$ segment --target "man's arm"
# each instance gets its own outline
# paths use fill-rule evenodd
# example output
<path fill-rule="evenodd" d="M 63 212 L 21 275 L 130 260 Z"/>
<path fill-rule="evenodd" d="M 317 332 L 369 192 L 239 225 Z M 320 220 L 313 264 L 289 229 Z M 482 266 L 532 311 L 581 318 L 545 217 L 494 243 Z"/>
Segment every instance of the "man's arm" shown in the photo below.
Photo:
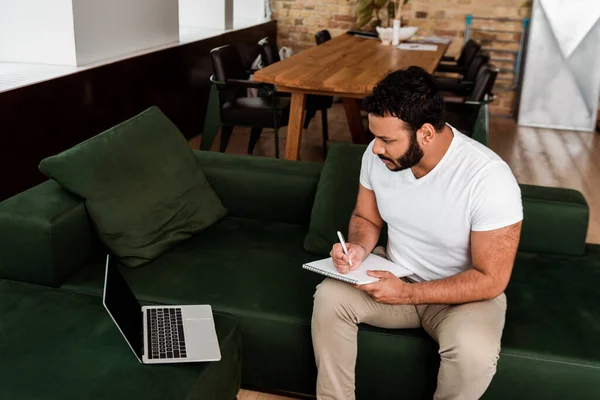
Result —
<path fill-rule="evenodd" d="M 408 284 L 387 272 L 376 271 L 368 274 L 381 278 L 380 282 L 359 286 L 363 290 L 367 292 L 378 302 L 392 304 L 458 304 L 486 300 L 496 297 L 502 293 L 508 284 L 512 271 L 519 241 L 522 222 L 507 227 L 490 231 L 472 231 L 471 236 L 471 247 L 473 268 L 451 277 L 439 280 L 419 283 Z"/>
<path fill-rule="evenodd" d="M 349 242 L 360 245 L 365 251 L 367 255 L 372 252 L 376 245 L 382 228 L 384 224 L 379 212 L 374 191 L 368 189 L 359 184 L 359 190 L 356 205 L 351 217 L 349 227 Z"/>
<path fill-rule="evenodd" d="M 345 255 L 340 244 L 336 242 L 330 254 L 337 269 L 342 273 L 346 273 L 357 268 L 364 259 L 374 248 L 379 238 L 380 232 L 384 223 L 378 210 L 374 191 L 368 189 L 359 184 L 359 188 L 356 205 L 352 214 L 349 225 L 349 234 L 347 246 L 352 265 L 350 265 L 348 256 Z"/>
<path fill-rule="evenodd" d="M 451 304 L 477 301 L 490 299 L 498 296 L 504 291 L 508 284 L 512 271 L 519 241 L 521 229 L 521 222 L 507 227 L 490 231 L 471 233 L 471 251 L 474 268 L 448 278 L 440 280 L 413 284 L 411 290 L 414 304 L 431 303 Z"/>

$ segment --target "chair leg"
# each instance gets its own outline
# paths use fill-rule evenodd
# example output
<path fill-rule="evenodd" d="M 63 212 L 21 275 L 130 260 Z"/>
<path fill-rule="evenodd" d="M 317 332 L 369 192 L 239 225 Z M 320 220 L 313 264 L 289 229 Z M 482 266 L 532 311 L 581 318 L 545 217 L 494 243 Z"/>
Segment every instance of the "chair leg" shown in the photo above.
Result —
<path fill-rule="evenodd" d="M 263 127 L 252 127 L 251 129 L 251 133 L 249 142 L 248 147 L 248 154 L 253 154 L 254 149 L 261 135 Z"/>
<path fill-rule="evenodd" d="M 279 158 L 279 142 L 278 131 L 278 127 L 276 124 L 274 129 L 275 139 L 275 157 L 278 158 Z"/>
<path fill-rule="evenodd" d="M 310 121 L 311 121 L 313 117 L 315 117 L 317 109 L 316 111 L 316 109 L 308 108 L 307 107 L 306 112 L 304 124 L 304 129 L 308 129 Z"/>
<path fill-rule="evenodd" d="M 327 154 L 327 147 L 329 138 L 328 135 L 328 118 L 327 109 L 322 109 L 321 112 L 322 126 L 322 130 L 323 152 L 323 157 L 326 158 Z"/>
<path fill-rule="evenodd" d="M 221 126 L 221 133 L 220 148 L 220 152 L 225 152 L 234 128 L 233 126 Z"/>

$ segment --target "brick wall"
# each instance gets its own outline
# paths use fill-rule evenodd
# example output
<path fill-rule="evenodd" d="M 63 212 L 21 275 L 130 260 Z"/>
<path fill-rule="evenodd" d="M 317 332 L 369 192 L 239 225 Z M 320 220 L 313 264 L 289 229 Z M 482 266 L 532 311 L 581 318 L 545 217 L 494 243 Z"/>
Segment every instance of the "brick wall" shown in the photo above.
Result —
<path fill-rule="evenodd" d="M 453 40 L 447 55 L 456 55 L 462 47 L 465 27 L 465 18 L 468 13 L 477 16 L 522 18 L 530 15 L 531 8 L 530 1 L 522 0 L 411 0 L 402 10 L 402 25 L 419 26 L 418 35 L 430 35 L 451 36 Z M 291 47 L 294 53 L 315 45 L 314 33 L 327 28 L 334 37 L 354 27 L 356 19 L 354 15 L 355 0 L 272 0 L 274 10 L 273 17 L 278 20 L 278 45 Z M 492 106 L 492 112 L 499 114 L 506 114 L 510 113 L 515 93 L 497 90 L 498 98 Z M 493 34 L 485 36 L 478 34 L 484 46 L 491 45 L 509 50 L 516 49 L 516 45 L 496 42 L 495 40 L 513 40 L 519 37 L 512 34 Z M 475 21 L 474 26 L 507 30 L 520 30 L 520 24 L 502 23 L 487 21 Z M 514 56 L 506 53 L 491 54 L 495 57 L 509 59 Z M 500 78 L 510 80 L 512 75 L 504 72 Z M 497 67 L 511 67 L 510 63 L 498 63 Z M 509 85 L 508 81 L 504 83 L 499 82 L 497 86 Z M 381 15 L 386 23 L 384 10 Z"/>

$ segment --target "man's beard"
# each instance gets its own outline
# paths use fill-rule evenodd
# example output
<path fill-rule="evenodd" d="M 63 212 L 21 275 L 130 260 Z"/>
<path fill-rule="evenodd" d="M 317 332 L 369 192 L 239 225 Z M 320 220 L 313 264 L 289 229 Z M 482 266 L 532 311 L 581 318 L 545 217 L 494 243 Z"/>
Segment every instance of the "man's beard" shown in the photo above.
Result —
<path fill-rule="evenodd" d="M 419 146 L 416 139 L 416 135 L 412 134 L 410 142 L 409 147 L 403 156 L 395 160 L 389 158 L 381 155 L 378 155 L 380 159 L 390 161 L 393 167 L 388 166 L 389 169 L 396 172 L 411 168 L 419 163 L 424 156 L 423 152 Z"/>

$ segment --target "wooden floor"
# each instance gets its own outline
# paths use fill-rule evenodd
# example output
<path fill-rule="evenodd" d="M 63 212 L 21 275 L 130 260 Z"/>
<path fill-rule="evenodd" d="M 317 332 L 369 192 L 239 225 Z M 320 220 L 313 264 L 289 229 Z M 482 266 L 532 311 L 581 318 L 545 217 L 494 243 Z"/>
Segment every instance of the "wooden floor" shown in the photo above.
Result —
<path fill-rule="evenodd" d="M 589 132 L 564 131 L 517 126 L 513 120 L 502 118 L 492 118 L 490 122 L 490 147 L 507 162 L 520 183 L 557 187 L 572 188 L 582 192 L 589 204 L 591 214 L 587 242 L 600 243 L 600 178 L 600 134 Z M 302 160 L 322 163 L 320 114 L 304 132 L 300 154 Z M 330 141 L 351 141 L 342 104 L 335 104 L 329 112 L 329 120 Z M 249 130 L 241 128 L 234 131 L 227 152 L 245 154 L 249 137 Z M 254 152 L 256 156 L 274 157 L 274 135 L 272 130 L 265 130 Z M 238 400 L 280 400 L 289 398 L 242 389 L 239 395 Z M 284 155 L 286 131 L 284 127 L 279 133 L 280 143 L 280 154 Z M 192 148 L 198 148 L 200 139 L 196 138 L 190 141 Z M 212 150 L 218 150 L 218 136 Z"/>
<path fill-rule="evenodd" d="M 490 148 L 497 152 L 510 166 L 517 179 L 521 183 L 555 187 L 570 188 L 580 191 L 587 200 L 590 211 L 590 224 L 588 230 L 587 241 L 591 243 L 600 243 L 600 188 L 598 184 L 600 177 L 600 134 L 592 132 L 570 131 L 524 127 L 516 126 L 512 120 L 495 119 L 491 125 Z"/>

